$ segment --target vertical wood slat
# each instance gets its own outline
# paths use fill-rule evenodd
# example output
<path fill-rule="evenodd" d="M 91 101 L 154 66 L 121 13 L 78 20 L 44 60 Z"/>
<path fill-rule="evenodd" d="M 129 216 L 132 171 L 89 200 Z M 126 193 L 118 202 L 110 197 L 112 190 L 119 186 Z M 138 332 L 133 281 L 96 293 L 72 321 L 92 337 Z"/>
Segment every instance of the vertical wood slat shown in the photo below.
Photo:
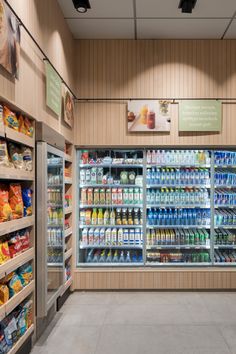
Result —
<path fill-rule="evenodd" d="M 155 41 L 105 40 L 93 41 L 83 40 L 78 42 L 77 54 L 78 70 L 77 88 L 80 97 L 99 97 L 103 98 L 116 97 L 156 97 L 211 98 L 220 97 L 231 98 L 236 96 L 236 40 L 223 41 L 213 40 L 159 40 Z M 235 128 L 236 102 L 223 105 L 223 130 L 220 134 L 194 133 L 184 134 L 178 133 L 178 105 L 172 105 L 173 118 L 171 132 L 162 134 L 128 133 L 126 122 L 126 108 L 123 103 L 77 103 L 76 126 L 74 132 L 75 145 L 105 146 L 113 145 L 134 146 L 154 146 L 158 145 L 169 146 L 180 146 L 187 145 L 202 146 L 206 145 L 217 146 L 235 145 Z M 94 78 L 94 69 L 96 73 Z"/>

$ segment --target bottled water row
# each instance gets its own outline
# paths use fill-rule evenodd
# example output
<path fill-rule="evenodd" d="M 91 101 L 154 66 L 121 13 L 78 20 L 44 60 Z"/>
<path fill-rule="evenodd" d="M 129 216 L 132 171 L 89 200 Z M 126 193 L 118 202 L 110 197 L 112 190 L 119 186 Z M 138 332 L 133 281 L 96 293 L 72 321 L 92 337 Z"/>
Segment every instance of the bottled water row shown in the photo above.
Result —
<path fill-rule="evenodd" d="M 162 208 L 164 209 L 156 208 L 150 208 L 147 212 L 147 221 L 149 226 L 155 225 L 160 226 L 182 226 L 186 225 L 193 226 L 197 225 L 202 226 L 206 226 L 210 225 L 210 220 L 211 218 L 210 213 L 210 209 L 203 209 L 197 208 L 191 209 L 182 209 Z"/>
<path fill-rule="evenodd" d="M 236 206 L 236 191 L 234 191 L 226 189 L 220 189 L 216 191 L 215 192 L 214 197 L 214 201 L 215 205 L 223 205 Z"/>
<path fill-rule="evenodd" d="M 157 168 L 154 167 L 147 169 L 147 185 L 210 185 L 210 170 L 207 168 Z"/>
<path fill-rule="evenodd" d="M 147 153 L 147 164 L 166 165 L 190 165 L 192 166 L 209 165 L 211 156 L 209 151 L 199 150 L 152 150 L 154 151 L 148 150 Z"/>
<path fill-rule="evenodd" d="M 175 206 L 184 205 L 199 205 L 203 204 L 206 205 L 210 203 L 209 191 L 205 188 L 198 189 L 200 188 L 162 188 L 160 189 L 147 189 L 147 204 L 155 205 L 177 205 Z"/>
<path fill-rule="evenodd" d="M 214 157 L 215 164 L 220 166 L 221 165 L 235 165 L 236 167 L 236 152 L 228 151 L 216 151 Z"/>
<path fill-rule="evenodd" d="M 231 185 L 236 186 L 236 173 L 231 172 L 222 170 L 219 170 L 215 172 L 215 184 L 220 185 Z"/>

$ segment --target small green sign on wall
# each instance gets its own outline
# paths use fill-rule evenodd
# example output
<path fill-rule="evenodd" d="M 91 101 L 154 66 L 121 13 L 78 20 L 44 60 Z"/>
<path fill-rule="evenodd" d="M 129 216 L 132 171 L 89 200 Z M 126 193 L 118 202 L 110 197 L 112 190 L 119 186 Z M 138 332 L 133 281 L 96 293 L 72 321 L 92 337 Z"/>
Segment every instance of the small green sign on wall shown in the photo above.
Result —
<path fill-rule="evenodd" d="M 179 131 L 204 132 L 220 132 L 222 125 L 222 111 L 221 102 L 217 100 L 182 100 L 179 105 Z"/>
<path fill-rule="evenodd" d="M 49 62 L 45 62 L 46 78 L 46 103 L 49 108 L 58 116 L 62 115 L 61 114 L 62 94 L 62 82 L 59 76 L 50 64 Z"/>

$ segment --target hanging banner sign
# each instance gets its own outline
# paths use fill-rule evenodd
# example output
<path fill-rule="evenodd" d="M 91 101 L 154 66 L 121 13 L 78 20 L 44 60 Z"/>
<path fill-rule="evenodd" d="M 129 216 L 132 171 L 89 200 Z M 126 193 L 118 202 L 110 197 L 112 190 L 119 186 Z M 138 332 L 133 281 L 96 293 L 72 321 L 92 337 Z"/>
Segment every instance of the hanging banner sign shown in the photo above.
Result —
<path fill-rule="evenodd" d="M 182 100 L 179 105 L 179 131 L 183 131 L 198 132 L 220 132 L 222 127 L 222 106 L 220 101 L 216 100 Z"/>
<path fill-rule="evenodd" d="M 50 64 L 46 60 L 45 64 L 46 78 L 46 103 L 49 108 L 58 116 L 62 115 L 61 114 L 62 94 L 62 82 L 59 76 Z"/>

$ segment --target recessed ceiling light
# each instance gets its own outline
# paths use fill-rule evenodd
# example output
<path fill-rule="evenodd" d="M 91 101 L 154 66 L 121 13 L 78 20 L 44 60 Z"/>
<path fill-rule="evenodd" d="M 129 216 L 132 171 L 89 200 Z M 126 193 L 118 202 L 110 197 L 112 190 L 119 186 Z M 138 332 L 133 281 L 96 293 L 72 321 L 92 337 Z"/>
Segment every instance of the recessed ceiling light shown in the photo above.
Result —
<path fill-rule="evenodd" d="M 92 9 L 91 8 L 89 0 L 73 0 L 73 3 L 76 10 L 81 13 L 86 13 L 88 9 Z"/>
<path fill-rule="evenodd" d="M 194 8 L 196 4 L 197 0 L 180 0 L 179 6 L 178 8 L 182 9 L 182 13 L 192 13 L 192 11 Z"/>

